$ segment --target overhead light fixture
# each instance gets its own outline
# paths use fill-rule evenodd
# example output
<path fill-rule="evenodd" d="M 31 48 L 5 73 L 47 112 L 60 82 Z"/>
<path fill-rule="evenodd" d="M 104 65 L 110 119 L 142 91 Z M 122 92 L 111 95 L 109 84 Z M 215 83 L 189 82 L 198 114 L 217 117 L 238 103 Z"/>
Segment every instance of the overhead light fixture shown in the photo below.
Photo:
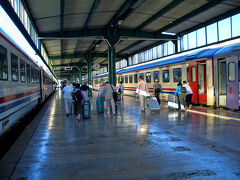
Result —
<path fill-rule="evenodd" d="M 117 25 L 121 25 L 124 21 L 123 19 L 119 19 L 117 23 L 119 24 Z"/>
<path fill-rule="evenodd" d="M 166 32 L 162 32 L 162 34 L 169 35 L 176 35 L 176 33 Z"/>

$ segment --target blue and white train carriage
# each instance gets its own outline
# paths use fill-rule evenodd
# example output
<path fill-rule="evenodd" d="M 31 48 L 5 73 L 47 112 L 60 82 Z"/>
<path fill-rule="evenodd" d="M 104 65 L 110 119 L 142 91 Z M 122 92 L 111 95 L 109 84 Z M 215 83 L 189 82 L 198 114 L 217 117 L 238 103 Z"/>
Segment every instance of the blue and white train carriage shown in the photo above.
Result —
<path fill-rule="evenodd" d="M 163 58 L 142 64 L 131 66 L 117 71 L 117 87 L 121 81 L 123 81 L 125 88 L 124 94 L 135 96 L 136 87 L 137 85 L 139 76 L 142 76 L 148 84 L 151 93 L 153 90 L 154 79 L 158 79 L 163 88 L 163 93 L 160 98 L 163 100 L 167 100 L 169 94 L 174 92 L 179 81 L 188 81 L 194 93 L 192 99 L 193 103 L 219 107 L 226 107 L 230 109 L 239 109 L 239 81 L 240 71 L 239 66 L 240 44 L 235 44 L 222 47 L 204 49 L 191 53 L 183 53 Z M 96 90 L 104 80 L 108 78 L 108 74 L 106 73 L 102 75 L 94 76 L 93 87 Z"/>

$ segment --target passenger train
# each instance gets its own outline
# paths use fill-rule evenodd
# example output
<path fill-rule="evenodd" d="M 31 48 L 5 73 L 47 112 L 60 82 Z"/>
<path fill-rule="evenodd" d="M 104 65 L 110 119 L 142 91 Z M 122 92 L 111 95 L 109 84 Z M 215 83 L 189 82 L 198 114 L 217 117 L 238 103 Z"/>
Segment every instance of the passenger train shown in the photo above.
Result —
<path fill-rule="evenodd" d="M 195 104 L 200 104 L 217 107 L 223 107 L 236 110 L 239 109 L 239 91 L 240 69 L 240 43 L 223 47 L 222 47 L 209 48 L 200 50 L 186 54 L 178 54 L 145 63 L 124 68 L 116 72 L 117 76 L 117 88 L 121 80 L 123 81 L 125 88 L 124 94 L 135 96 L 136 87 L 137 85 L 139 76 L 142 76 L 148 84 L 150 92 L 153 92 L 154 79 L 158 79 L 163 88 L 163 94 L 160 95 L 160 99 L 168 101 L 168 94 L 173 94 L 178 83 L 187 80 L 193 91 L 193 95 L 192 102 Z M 108 77 L 108 73 L 100 75 L 93 76 L 93 89 L 97 89 Z"/>
<path fill-rule="evenodd" d="M 18 120 L 25 115 L 34 108 L 40 103 L 45 101 L 48 96 L 54 92 L 57 84 L 57 82 L 48 74 L 31 59 L 9 38 L 4 33 L 0 31 L 0 135 L 6 131 L 10 127 Z"/>

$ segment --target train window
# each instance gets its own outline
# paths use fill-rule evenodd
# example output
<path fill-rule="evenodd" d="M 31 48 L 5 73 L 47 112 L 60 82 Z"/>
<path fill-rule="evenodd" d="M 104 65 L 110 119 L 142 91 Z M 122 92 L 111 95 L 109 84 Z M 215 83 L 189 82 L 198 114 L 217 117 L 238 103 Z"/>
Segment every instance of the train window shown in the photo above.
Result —
<path fill-rule="evenodd" d="M 233 62 L 231 63 L 229 63 L 228 66 L 228 78 L 230 82 L 236 81 L 235 80 L 236 78 L 235 75 L 236 66 L 235 68 L 236 64 Z"/>
<path fill-rule="evenodd" d="M 120 76 L 118 76 L 118 85 L 120 82 Z"/>
<path fill-rule="evenodd" d="M 34 83 L 35 76 L 34 69 L 31 65 L 31 82 Z"/>
<path fill-rule="evenodd" d="M 7 80 L 8 78 L 8 68 L 7 61 L 8 63 L 7 58 L 7 49 L 0 45 L 0 80 Z"/>
<path fill-rule="evenodd" d="M 18 70 L 18 57 L 12 53 L 11 54 L 11 67 L 12 81 L 18 81 L 19 77 Z"/>
<path fill-rule="evenodd" d="M 164 83 L 169 82 L 169 70 L 164 70 L 162 71 L 163 77 L 163 82 L 166 82 Z"/>
<path fill-rule="evenodd" d="M 121 80 L 124 84 L 124 76 L 121 76 Z"/>
<path fill-rule="evenodd" d="M 192 67 L 191 70 L 191 82 L 195 82 L 196 80 L 196 71 L 195 67 Z"/>
<path fill-rule="evenodd" d="M 129 83 L 132 83 L 133 82 L 132 75 L 129 75 Z"/>
<path fill-rule="evenodd" d="M 152 73 L 148 72 L 146 74 L 146 81 L 147 83 L 151 83 L 151 74 Z"/>
<path fill-rule="evenodd" d="M 156 79 L 159 80 L 159 71 L 155 71 L 153 72 L 154 82 Z"/>
<path fill-rule="evenodd" d="M 138 83 L 138 74 L 134 74 L 134 83 Z"/>
<path fill-rule="evenodd" d="M 27 67 L 27 81 L 29 84 L 31 79 L 30 70 L 31 72 L 30 66 L 28 63 L 26 67 Z"/>
<path fill-rule="evenodd" d="M 39 75 L 37 77 L 38 81 L 38 85 L 40 82 L 40 72 L 41 71 L 37 70 L 37 74 Z"/>
<path fill-rule="evenodd" d="M 187 67 L 187 82 L 189 82 L 189 67 Z"/>
<path fill-rule="evenodd" d="M 38 83 L 38 76 L 37 69 L 35 69 L 35 83 Z"/>
<path fill-rule="evenodd" d="M 125 83 L 128 83 L 128 75 L 125 75 Z"/>
<path fill-rule="evenodd" d="M 173 69 L 173 76 L 174 82 L 181 82 L 182 81 L 182 77 L 181 68 L 176 68 L 178 69 Z"/>
<path fill-rule="evenodd" d="M 26 81 L 25 78 L 26 77 L 25 72 L 25 61 L 21 59 L 20 60 L 20 76 L 21 82 L 25 82 Z"/>
<path fill-rule="evenodd" d="M 144 81 L 144 73 L 139 73 L 139 77 L 142 77 Z"/>

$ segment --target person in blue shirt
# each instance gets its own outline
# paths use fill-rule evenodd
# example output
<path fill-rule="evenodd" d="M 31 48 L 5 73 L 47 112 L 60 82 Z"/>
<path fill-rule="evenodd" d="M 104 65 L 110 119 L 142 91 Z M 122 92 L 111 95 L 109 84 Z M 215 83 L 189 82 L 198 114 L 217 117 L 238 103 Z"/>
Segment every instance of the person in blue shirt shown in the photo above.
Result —
<path fill-rule="evenodd" d="M 178 109 L 181 109 L 181 103 L 184 107 L 185 102 L 184 104 L 185 100 L 184 102 L 185 97 L 185 93 L 183 93 L 182 94 L 181 89 L 183 86 L 181 82 L 180 81 L 177 85 L 176 90 L 174 94 L 175 94 L 176 97 L 177 95 L 178 105 Z"/>

